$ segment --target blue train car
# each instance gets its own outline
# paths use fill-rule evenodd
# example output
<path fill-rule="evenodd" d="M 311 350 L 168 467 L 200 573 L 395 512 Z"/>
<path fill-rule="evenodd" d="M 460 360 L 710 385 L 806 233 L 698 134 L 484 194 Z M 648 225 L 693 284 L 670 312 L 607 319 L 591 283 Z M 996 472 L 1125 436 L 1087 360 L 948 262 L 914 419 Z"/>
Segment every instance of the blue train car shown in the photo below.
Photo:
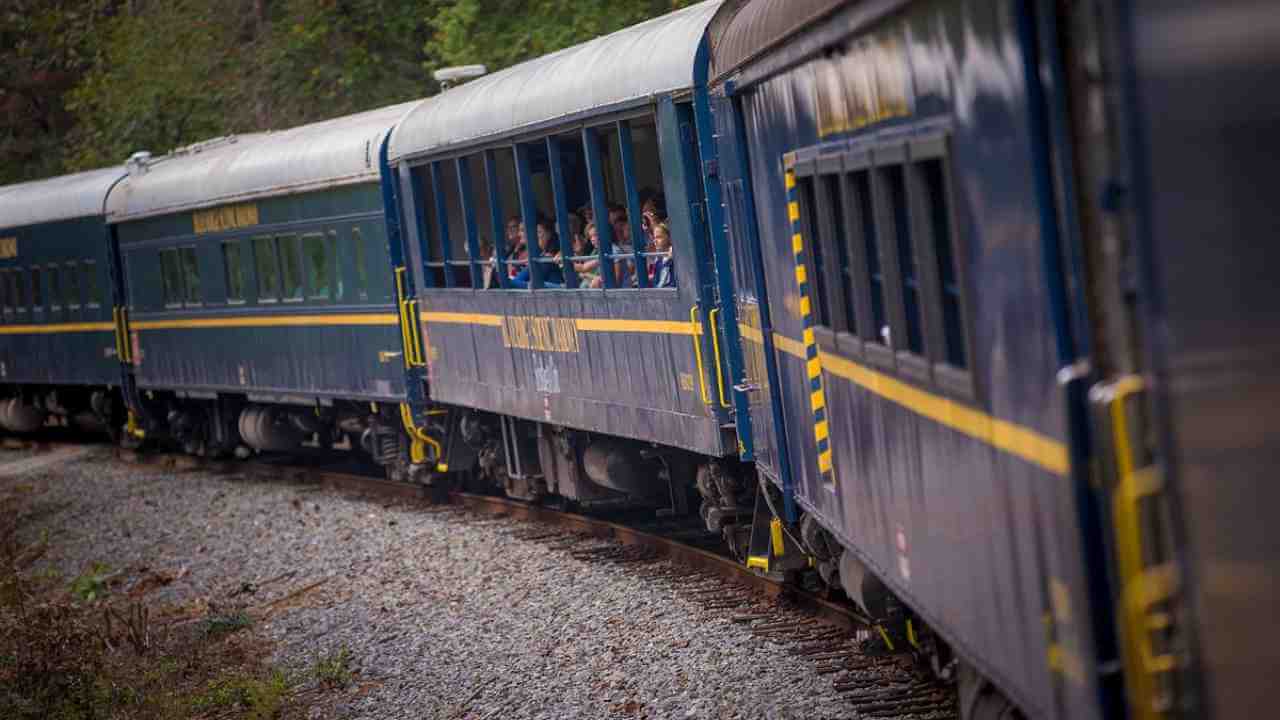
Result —
<path fill-rule="evenodd" d="M 125 174 L 120 166 L 0 188 L 0 388 L 0 425 L 12 431 L 32 431 L 43 425 L 50 415 L 70 419 L 82 426 L 114 428 L 122 410 L 118 390 L 121 380 L 111 289 L 111 271 L 104 206 L 108 192 Z"/>
<path fill-rule="evenodd" d="M 1065 303 L 1077 279 L 1063 257 L 1057 188 L 1069 185 L 1070 155 L 1051 141 L 1053 111 L 1043 86 L 1059 59 L 1054 37 L 1043 32 L 1044 8 L 1028 3 L 977 0 L 859 3 L 840 0 L 760 1 L 726 6 L 713 23 L 711 77 L 720 180 L 738 284 L 736 299 L 747 375 L 736 387 L 749 398 L 757 468 L 795 501 L 793 521 L 822 568 L 886 628 L 884 644 L 912 647 L 945 663 L 951 650 L 962 658 L 965 677 L 985 677 L 1034 717 L 1087 718 L 1103 715 L 1107 688 L 1096 669 L 1115 659 L 1096 600 L 1106 587 L 1105 561 L 1095 534 L 1097 508 L 1081 464 L 1073 463 L 1072 392 L 1080 393 L 1079 383 L 1059 384 L 1083 353 Z M 977 681 L 963 691 L 975 706 L 988 702 Z"/>
<path fill-rule="evenodd" d="M 333 442 L 343 435 L 359 441 L 378 460 L 396 467 L 405 447 L 402 411 L 412 387 L 405 362 L 401 317 L 383 213 L 380 162 L 383 143 L 393 124 L 414 105 L 405 104 L 284 131 L 212 140 L 157 158 L 139 158 L 129 164 L 129 179 L 110 194 L 108 216 L 121 262 L 131 407 L 143 432 L 167 434 L 194 451 L 227 452 L 244 443 L 257 450 L 286 450 L 311 437 Z"/>
<path fill-rule="evenodd" d="M 517 66 L 448 91 L 411 113 L 393 132 L 388 157 L 399 197 L 389 213 L 399 213 L 409 281 L 420 310 L 422 346 L 417 350 L 435 404 L 480 410 L 458 420 L 464 445 L 479 448 L 485 473 L 511 495 L 530 498 L 550 492 L 583 502 L 609 502 L 627 496 L 679 504 L 703 458 L 731 458 L 736 455 L 724 342 L 709 328 L 725 325 L 717 306 L 717 279 L 699 152 L 710 131 L 693 98 L 706 73 L 705 27 L 719 3 L 707 2 Z"/>

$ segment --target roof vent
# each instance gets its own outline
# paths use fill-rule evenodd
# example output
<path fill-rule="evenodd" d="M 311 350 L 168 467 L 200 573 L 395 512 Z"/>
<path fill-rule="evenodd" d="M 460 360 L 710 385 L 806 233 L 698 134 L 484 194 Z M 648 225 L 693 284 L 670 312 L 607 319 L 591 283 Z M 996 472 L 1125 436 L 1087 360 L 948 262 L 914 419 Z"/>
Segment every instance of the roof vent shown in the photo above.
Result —
<path fill-rule="evenodd" d="M 137 177 L 146 173 L 148 169 L 148 164 L 152 157 L 151 151 L 139 151 L 132 154 L 126 162 L 126 171 L 132 177 Z"/>
<path fill-rule="evenodd" d="M 488 69 L 482 64 L 469 65 L 444 68 L 434 71 L 433 77 L 441 86 L 441 90 L 446 90 L 454 84 L 485 75 Z"/>

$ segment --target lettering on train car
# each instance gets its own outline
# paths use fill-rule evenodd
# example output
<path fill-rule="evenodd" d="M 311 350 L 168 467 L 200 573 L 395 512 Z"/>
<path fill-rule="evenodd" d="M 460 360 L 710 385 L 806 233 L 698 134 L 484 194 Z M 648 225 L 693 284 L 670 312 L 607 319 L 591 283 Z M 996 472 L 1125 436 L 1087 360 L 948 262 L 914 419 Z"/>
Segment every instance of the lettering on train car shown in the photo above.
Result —
<path fill-rule="evenodd" d="M 579 352 L 580 346 L 575 320 L 571 318 L 563 318 L 532 316 L 507 316 L 503 318 L 502 337 L 504 347 L 549 352 Z"/>
<path fill-rule="evenodd" d="M 18 244 L 16 236 L 4 237 L 0 239 L 0 259 L 12 259 L 18 257 Z"/>
<path fill-rule="evenodd" d="M 857 40 L 844 53 L 815 61 L 814 66 L 820 137 L 861 129 L 869 125 L 910 114 L 910 97 L 909 74 L 903 45 L 895 34 Z"/>
<path fill-rule="evenodd" d="M 257 206 L 253 203 L 242 203 L 195 211 L 192 216 L 194 232 L 200 234 L 215 232 L 253 226 L 259 224 L 259 215 Z"/>

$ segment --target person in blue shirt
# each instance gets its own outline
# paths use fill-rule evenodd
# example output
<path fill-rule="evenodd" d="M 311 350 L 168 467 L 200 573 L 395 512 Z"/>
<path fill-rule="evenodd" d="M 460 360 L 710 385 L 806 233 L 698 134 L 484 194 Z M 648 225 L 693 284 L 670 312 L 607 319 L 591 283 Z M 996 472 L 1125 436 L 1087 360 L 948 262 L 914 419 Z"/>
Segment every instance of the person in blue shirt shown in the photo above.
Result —
<path fill-rule="evenodd" d="M 550 220 L 541 217 L 536 223 L 537 240 L 540 251 L 540 258 L 554 260 L 554 262 L 539 262 L 544 287 L 563 287 L 564 283 L 560 261 L 559 240 Z M 512 287 L 529 288 L 531 263 L 517 274 L 510 282 Z"/>
<path fill-rule="evenodd" d="M 675 286 L 675 280 L 674 267 L 671 254 L 672 245 L 668 225 L 664 222 L 655 222 L 652 227 L 653 248 L 655 252 L 666 253 L 651 260 L 649 278 L 650 286 L 658 288 Z"/>

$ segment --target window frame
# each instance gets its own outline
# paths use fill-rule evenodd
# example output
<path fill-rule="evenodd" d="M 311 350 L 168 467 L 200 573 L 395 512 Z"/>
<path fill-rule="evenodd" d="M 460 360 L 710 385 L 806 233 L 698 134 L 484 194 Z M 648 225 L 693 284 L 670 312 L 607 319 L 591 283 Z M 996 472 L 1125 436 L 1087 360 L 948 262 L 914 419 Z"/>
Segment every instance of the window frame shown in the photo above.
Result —
<path fill-rule="evenodd" d="M 334 298 L 334 281 L 335 269 L 334 248 L 330 241 L 330 235 L 322 230 L 315 230 L 302 233 L 299 237 L 299 242 L 304 264 L 304 298 L 309 301 L 331 302 Z M 311 261 L 308 245 L 308 241 L 318 239 L 325 260 L 326 292 L 321 295 L 313 277 Z"/>
<path fill-rule="evenodd" d="M 295 232 L 280 232 L 272 235 L 277 254 L 279 271 L 279 298 L 282 303 L 301 303 L 305 301 L 307 292 L 306 283 L 306 275 L 302 253 L 302 245 L 299 234 Z M 295 277 L 296 295 L 287 295 L 286 272 L 287 266 L 285 261 L 290 255 L 294 259 Z M 288 252 L 286 240 L 293 241 L 294 246 L 292 254 Z"/>
<path fill-rule="evenodd" d="M 23 280 L 27 269 L 22 266 L 15 266 L 11 271 L 13 293 L 15 300 L 15 315 L 22 315 L 26 313 L 31 309 L 30 296 L 26 281 Z"/>
<path fill-rule="evenodd" d="M 39 266 L 31 266 L 29 269 L 29 279 L 32 316 L 39 312 L 43 316 L 44 307 L 41 276 L 42 276 L 42 268 Z"/>
<path fill-rule="evenodd" d="M 830 324 L 815 323 L 815 336 L 823 349 L 863 362 L 967 402 L 979 399 L 974 377 L 973 326 L 965 237 L 958 222 L 949 133 L 944 131 L 866 144 L 822 154 L 807 154 L 792 165 L 799 191 L 807 182 L 815 194 L 811 204 L 802 192 L 796 192 L 801 205 L 801 230 L 806 240 L 805 265 L 811 279 L 818 277 L 814 263 L 814 243 L 821 243 L 824 257 L 823 284 L 809 283 L 812 294 L 825 289 Z M 903 268 L 894 216 L 884 171 L 887 167 L 901 169 L 907 228 L 915 276 L 922 349 L 917 353 L 908 347 Z M 950 364 L 938 243 L 947 242 L 956 286 L 955 300 L 965 368 Z M 879 261 L 881 301 L 890 336 L 888 345 L 867 338 L 866 332 L 880 333 L 874 321 L 872 267 L 868 253 L 868 232 L 872 234 Z M 939 238 L 933 222 L 930 190 L 922 173 L 925 162 L 941 163 L 943 201 L 946 213 L 946 237 Z M 844 223 L 842 236 L 851 269 L 848 279 L 841 273 L 832 208 L 823 199 L 823 183 L 836 176 Z M 864 226 L 862 191 L 870 191 L 871 222 Z M 846 290 L 852 302 L 853 316 L 840 314 Z M 814 296 L 815 320 L 820 300 Z"/>
<path fill-rule="evenodd" d="M 88 259 L 81 261 L 80 266 L 82 274 L 81 285 L 84 307 L 91 309 L 99 309 L 102 305 L 100 290 L 102 284 L 98 282 L 96 259 Z"/>
<path fill-rule="evenodd" d="M 355 300 L 363 302 L 367 302 L 369 298 L 369 290 L 368 259 L 363 237 L 364 233 L 358 225 L 352 225 L 349 235 L 352 245 L 352 267 L 355 273 L 353 278 L 352 287 L 355 291 Z"/>
<path fill-rule="evenodd" d="M 272 304 L 281 302 L 282 289 L 280 261 L 278 255 L 276 237 L 270 234 L 256 234 L 249 237 L 253 248 L 255 297 L 257 304 Z M 272 287 L 264 288 L 263 283 L 266 276 L 262 271 L 262 258 L 270 261 Z M 265 248 L 265 254 L 260 256 L 259 247 Z"/>
<path fill-rule="evenodd" d="M 199 248 L 193 244 L 187 244 L 176 247 L 182 273 L 182 307 L 203 307 L 203 285 L 200 273 L 200 255 Z M 194 287 L 190 280 L 194 277 Z M 187 264 L 190 257 L 191 265 Z M 189 274 L 188 270 L 193 270 Z"/>
<path fill-rule="evenodd" d="M 56 263 L 50 263 L 44 267 L 46 275 L 46 288 L 48 299 L 48 308 L 51 313 L 59 313 L 63 312 L 61 279 L 59 271 L 60 269 Z"/>
<path fill-rule="evenodd" d="M 219 251 L 223 266 L 224 296 L 227 305 L 243 305 L 248 303 L 246 291 L 248 283 L 244 265 L 244 257 L 243 253 L 245 237 L 239 236 L 230 238 L 224 238 L 219 241 Z M 235 247 L 235 260 L 239 276 L 239 292 L 237 297 L 232 297 L 232 264 L 227 252 L 230 247 Z"/>
<path fill-rule="evenodd" d="M 82 291 L 80 285 L 79 264 L 76 260 L 64 262 L 65 273 L 63 279 L 64 305 L 70 311 L 79 311 L 84 305 Z"/>
<path fill-rule="evenodd" d="M 530 268 L 528 290 L 594 291 L 598 289 L 577 287 L 579 278 L 573 267 L 572 238 L 568 236 L 568 200 L 561 147 L 566 137 L 573 134 L 582 145 L 589 202 L 596 220 L 597 246 L 592 257 L 598 260 L 603 290 L 651 290 L 676 294 L 679 285 L 650 289 L 647 270 L 648 260 L 656 255 L 637 240 L 644 237 L 631 124 L 636 120 L 652 125 L 656 142 L 660 136 L 660 121 L 656 106 L 650 105 L 580 122 L 509 136 L 494 144 L 476 144 L 411 163 L 400 174 L 412 203 L 404 208 L 405 220 L 416 224 L 423 253 L 424 289 L 485 290 L 482 276 L 491 259 L 478 257 L 480 228 L 486 219 L 478 217 L 479 204 L 473 194 L 472 172 L 484 172 L 483 187 L 488 196 L 488 225 L 493 237 L 496 284 L 489 289 L 515 289 L 510 282 L 505 244 L 506 211 L 497 175 L 498 151 L 510 151 L 514 165 L 518 206 L 515 213 L 525 228 Z M 545 285 L 543 267 L 549 260 L 541 258 L 536 239 L 537 208 L 530 170 L 530 155 L 536 145 L 546 149 L 553 207 L 552 220 L 561 231 L 559 268 L 566 285 L 552 288 Z M 599 145 L 603 132 L 615 132 L 617 161 L 621 166 L 623 199 L 633 239 L 633 252 L 623 255 L 615 252 L 612 228 L 607 221 L 609 200 L 605 191 L 604 169 Z M 448 207 L 441 185 L 447 178 L 441 170 L 444 163 L 453 163 L 463 228 L 453 228 L 447 215 Z M 635 287 L 617 285 L 615 266 L 619 261 L 635 264 Z M 672 168 L 660 168 L 658 189 L 666 195 Z M 454 273 L 465 266 L 471 274 L 470 287 L 456 281 Z M 457 242 L 465 247 L 467 260 L 452 260 L 451 250 Z M 432 241 L 438 239 L 440 256 L 437 260 Z M 438 271 L 444 284 L 434 282 Z M 482 167 L 477 169 L 475 159 L 480 158 Z"/>

